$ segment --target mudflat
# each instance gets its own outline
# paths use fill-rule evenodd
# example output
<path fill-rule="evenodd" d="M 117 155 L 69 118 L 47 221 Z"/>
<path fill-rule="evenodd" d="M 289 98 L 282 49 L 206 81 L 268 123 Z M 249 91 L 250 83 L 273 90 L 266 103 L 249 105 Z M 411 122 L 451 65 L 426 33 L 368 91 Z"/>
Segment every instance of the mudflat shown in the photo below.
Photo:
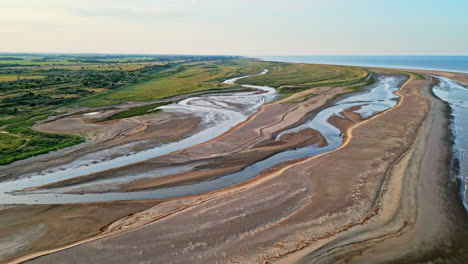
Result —
<path fill-rule="evenodd" d="M 428 75 L 424 81 L 409 77 L 398 91 L 399 100 L 396 106 L 368 119 L 362 119 L 349 109 L 328 121 L 342 130 L 344 139 L 340 147 L 329 152 L 285 164 L 263 172 L 257 177 L 241 184 L 205 194 L 158 201 L 128 202 L 115 205 L 119 209 L 86 226 L 81 236 L 66 237 L 61 244 L 39 225 L 46 223 L 56 223 L 56 231 L 63 230 L 74 222 L 61 221 L 51 222 L 51 216 L 89 213 L 98 210 L 112 212 L 112 203 L 100 203 L 81 205 L 66 205 L 34 207 L 38 210 L 51 210 L 44 218 L 23 224 L 23 228 L 32 228 L 35 246 L 26 251 L 16 251 L 15 255 L 26 255 L 21 261 L 36 257 L 27 263 L 137 263 L 141 262 L 158 263 L 330 263 L 421 262 L 435 260 L 466 263 L 467 247 L 463 240 L 467 233 L 467 215 L 457 195 L 457 184 L 449 175 L 450 146 L 449 142 L 447 106 L 432 95 L 431 88 L 436 81 Z M 162 159 L 188 162 L 196 156 L 212 158 L 221 153 L 249 152 L 256 147 L 267 148 L 272 135 L 300 121 L 305 114 L 312 111 L 340 92 L 338 87 L 302 103 L 290 104 L 277 103 L 264 106 L 247 121 L 207 144 L 202 144 L 183 151 L 171 158 L 167 156 Z M 33 207 L 13 207 L 4 209 L 12 217 L 25 214 Z M 465 84 L 468 74 L 442 73 Z M 133 189 L 154 187 L 161 183 L 139 182 Z M 371 69 L 378 74 L 395 74 L 393 70 Z M 283 141 L 297 144 L 302 143 L 293 137 Z M 420 71 L 425 74 L 443 75 L 439 72 Z M 8 225 L 3 223 L 2 228 L 8 229 Z M 145 167 L 145 161 L 137 167 Z"/>

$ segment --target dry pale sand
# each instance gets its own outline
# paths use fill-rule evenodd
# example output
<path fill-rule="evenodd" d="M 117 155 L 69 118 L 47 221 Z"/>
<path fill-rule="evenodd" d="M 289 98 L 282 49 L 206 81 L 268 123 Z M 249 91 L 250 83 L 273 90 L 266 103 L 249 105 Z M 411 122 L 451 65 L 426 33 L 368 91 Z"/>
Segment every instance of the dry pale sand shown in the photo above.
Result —
<path fill-rule="evenodd" d="M 436 99 L 428 92 L 433 80 L 410 80 L 398 91 L 401 97 L 397 106 L 367 120 L 362 120 L 348 111 L 344 112 L 345 119 L 335 118 L 329 121 L 346 130 L 342 146 L 334 151 L 278 167 L 240 185 L 202 195 L 169 200 L 145 206 L 151 207 L 113 222 L 95 240 L 89 239 L 68 247 L 27 256 L 22 260 L 46 254 L 27 263 L 304 263 L 324 263 L 445 262 L 467 263 L 468 246 L 465 241 L 468 219 L 457 195 L 456 183 L 449 177 L 448 161 L 450 157 L 447 130 L 447 106 Z M 221 137 L 240 141 L 240 145 L 253 146 L 267 139 L 279 129 L 269 129 L 274 126 L 283 127 L 300 120 L 312 108 L 302 110 L 296 105 L 274 104 L 265 107 L 253 118 L 233 131 L 252 125 L 245 138 L 228 133 Z M 219 151 L 235 151 L 239 147 L 226 140 L 214 146 L 202 146 L 182 152 L 181 155 L 197 156 L 206 152 L 208 156 Z M 269 122 L 260 117 L 266 112 L 271 111 Z M 374 70 L 387 75 L 391 70 Z M 35 232 L 36 243 L 42 243 Z M 35 247 L 28 252 L 39 251 Z M 50 244 L 41 247 L 50 249 Z"/>

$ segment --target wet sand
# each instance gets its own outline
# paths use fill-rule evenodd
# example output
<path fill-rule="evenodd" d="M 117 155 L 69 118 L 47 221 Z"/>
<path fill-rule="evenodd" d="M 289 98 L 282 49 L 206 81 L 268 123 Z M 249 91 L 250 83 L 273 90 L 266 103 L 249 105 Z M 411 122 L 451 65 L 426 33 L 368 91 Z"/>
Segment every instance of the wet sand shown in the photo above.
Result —
<path fill-rule="evenodd" d="M 75 246 L 31 261 L 31 263 L 135 263 L 147 261 L 151 263 L 256 263 L 272 262 L 285 263 L 335 263 L 418 262 L 444 260 L 465 263 L 467 252 L 463 239 L 466 235 L 466 215 L 457 193 L 456 185 L 448 175 L 449 146 L 446 127 L 448 120 L 446 106 L 429 94 L 430 82 L 410 79 L 398 93 L 402 96 L 397 106 L 368 120 L 361 120 L 350 112 L 344 114 L 345 118 L 330 120 L 346 132 L 341 148 L 269 171 L 240 185 L 206 194 L 163 202 L 150 208 L 126 217 L 114 223 L 109 236 L 93 241 L 83 241 Z M 261 142 L 264 136 L 273 134 L 276 129 L 267 132 L 272 120 L 261 126 L 263 118 L 259 118 L 249 131 L 256 131 L 241 142 Z M 238 146 L 220 141 L 216 147 L 198 148 L 196 153 L 236 150 Z M 288 112 L 299 111 L 299 107 L 279 105 L 270 108 Z M 285 127 L 290 118 L 273 115 L 278 125 Z M 239 140 L 234 133 L 223 136 Z M 302 115 L 291 115 L 292 120 L 299 120 Z M 391 73 L 391 71 L 374 70 L 380 73 Z M 260 116 L 266 109 L 262 109 L 256 116 Z M 418 92 L 424 86 L 423 95 Z M 122 228 L 130 230 L 121 233 Z M 235 129 L 246 129 L 242 126 Z"/>

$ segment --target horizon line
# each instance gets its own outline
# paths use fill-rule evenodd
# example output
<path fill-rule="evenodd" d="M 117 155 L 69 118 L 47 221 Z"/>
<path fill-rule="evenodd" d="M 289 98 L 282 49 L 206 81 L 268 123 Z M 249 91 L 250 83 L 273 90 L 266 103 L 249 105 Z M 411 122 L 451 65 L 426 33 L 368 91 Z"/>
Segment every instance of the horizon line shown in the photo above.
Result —
<path fill-rule="evenodd" d="M 231 54 L 217 54 L 177 53 L 130 53 L 120 52 L 122 53 L 114 52 L 48 52 L 44 51 L 32 52 L 0 51 L 0 55 L 7 54 L 16 54 L 33 55 L 37 54 L 44 55 L 50 54 L 57 55 L 133 55 L 156 56 L 218 56 L 230 56 L 251 57 L 253 58 L 267 56 L 265 57 L 276 56 L 280 57 L 303 56 L 396 56 L 415 56 L 413 57 L 422 56 L 442 56 L 461 57 L 468 56 L 468 54 L 259 54 L 255 55 Z"/>

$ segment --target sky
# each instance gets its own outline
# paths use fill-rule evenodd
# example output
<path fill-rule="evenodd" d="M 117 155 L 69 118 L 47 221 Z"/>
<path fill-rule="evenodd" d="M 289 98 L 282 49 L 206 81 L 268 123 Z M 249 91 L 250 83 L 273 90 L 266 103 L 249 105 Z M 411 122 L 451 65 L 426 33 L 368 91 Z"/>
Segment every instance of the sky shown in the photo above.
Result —
<path fill-rule="evenodd" d="M 260 55 L 468 55 L 468 0 L 251 0 L 51 0 L 0 0 L 0 52 L 106 53 L 245 55 L 249 56 Z"/>

